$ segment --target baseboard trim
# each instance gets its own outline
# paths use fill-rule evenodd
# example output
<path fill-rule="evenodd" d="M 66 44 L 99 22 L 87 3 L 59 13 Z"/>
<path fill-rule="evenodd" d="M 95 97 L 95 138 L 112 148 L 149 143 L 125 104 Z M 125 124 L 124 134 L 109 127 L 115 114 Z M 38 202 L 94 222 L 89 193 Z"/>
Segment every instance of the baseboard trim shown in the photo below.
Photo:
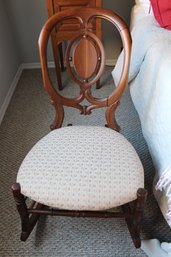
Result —
<path fill-rule="evenodd" d="M 0 109 L 0 125 L 2 121 L 4 117 L 4 116 L 9 104 L 13 94 L 17 85 L 22 72 L 22 68 L 21 65 L 20 65 L 17 71 L 11 84 L 6 96 L 4 101 Z"/>
<path fill-rule="evenodd" d="M 27 69 L 36 69 L 41 68 L 41 67 L 40 63 L 23 63 L 22 65 L 21 63 L 22 70 Z M 48 62 L 48 67 L 50 68 L 54 68 L 55 66 L 54 62 Z"/>
<path fill-rule="evenodd" d="M 22 70 L 25 69 L 34 69 L 41 68 L 41 67 L 40 63 L 23 63 L 22 65 L 21 63 Z M 114 66 L 116 63 L 117 59 L 106 59 L 106 65 L 109 66 Z M 52 61 L 50 62 L 48 62 L 48 67 L 50 68 L 54 68 L 55 66 L 54 62 Z"/>
<path fill-rule="evenodd" d="M 23 70 L 26 69 L 36 69 L 41 68 L 40 63 L 22 63 L 19 67 L 15 75 L 10 87 L 3 103 L 1 107 L 0 108 L 0 125 L 2 121 L 3 120 L 4 116 L 9 104 L 13 94 L 18 83 L 18 82 Z M 107 59 L 106 61 L 106 65 L 110 66 L 114 66 L 116 63 L 116 59 Z M 49 68 L 53 68 L 55 67 L 54 62 L 48 62 L 48 66 Z"/>
<path fill-rule="evenodd" d="M 106 65 L 109 66 L 115 66 L 116 64 L 117 59 L 106 59 Z"/>

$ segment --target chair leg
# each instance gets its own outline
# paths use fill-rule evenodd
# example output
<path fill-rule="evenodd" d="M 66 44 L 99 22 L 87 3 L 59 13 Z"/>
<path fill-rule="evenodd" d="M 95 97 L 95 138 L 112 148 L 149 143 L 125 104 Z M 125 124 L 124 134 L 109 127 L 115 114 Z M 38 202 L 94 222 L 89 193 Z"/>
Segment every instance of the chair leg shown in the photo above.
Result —
<path fill-rule="evenodd" d="M 57 78 L 58 86 L 59 90 L 62 90 L 63 89 L 62 84 L 61 72 L 61 68 L 59 62 L 59 49 L 57 46 L 56 51 L 55 66 Z"/>
<path fill-rule="evenodd" d="M 101 88 L 100 79 L 96 82 L 96 89 L 100 89 Z"/>
<path fill-rule="evenodd" d="M 125 214 L 129 214 L 130 215 L 125 218 L 131 237 L 136 248 L 140 248 L 141 244 L 140 236 L 140 232 L 141 224 L 143 216 L 144 206 L 146 199 L 147 195 L 147 191 L 144 189 L 138 189 L 137 194 L 137 199 L 136 199 L 133 212 L 132 211 L 130 206 L 129 203 L 126 204 L 122 206 L 122 209 Z"/>
<path fill-rule="evenodd" d="M 21 190 L 20 185 L 19 183 L 16 183 L 12 185 L 12 190 L 13 194 L 17 209 L 19 213 L 21 220 L 21 224 L 22 230 L 20 239 L 23 241 L 27 241 L 26 240 L 29 236 L 33 229 L 40 215 L 35 214 L 29 215 L 27 211 L 27 206 L 26 204 L 24 195 L 21 194 Z M 39 210 L 42 206 L 42 204 L 37 204 L 37 208 L 39 208 Z"/>
<path fill-rule="evenodd" d="M 62 43 L 60 43 L 58 47 L 59 47 L 60 63 L 61 63 L 61 71 L 64 72 L 65 70 L 64 61 L 63 54 L 63 50 Z"/>
<path fill-rule="evenodd" d="M 52 45 L 54 58 L 55 66 L 56 73 L 58 86 L 59 90 L 62 90 L 63 89 L 62 85 L 61 70 L 60 64 L 59 61 L 60 54 L 62 54 L 61 51 L 60 47 L 57 43 L 55 39 L 55 38 L 52 37 Z"/>
<path fill-rule="evenodd" d="M 134 244 L 136 248 L 140 248 L 141 246 L 140 232 L 143 215 L 145 202 L 146 202 L 147 195 L 147 191 L 145 189 L 141 188 L 137 190 L 137 200 L 135 201 L 135 205 L 133 214 L 133 218 L 131 226 L 131 236 Z"/>

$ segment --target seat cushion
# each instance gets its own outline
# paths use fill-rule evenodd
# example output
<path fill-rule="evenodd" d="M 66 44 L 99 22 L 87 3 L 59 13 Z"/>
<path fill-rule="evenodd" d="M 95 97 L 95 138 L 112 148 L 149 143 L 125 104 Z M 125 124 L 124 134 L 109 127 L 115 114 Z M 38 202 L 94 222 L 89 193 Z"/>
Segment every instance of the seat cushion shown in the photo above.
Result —
<path fill-rule="evenodd" d="M 31 150 L 27 155 L 22 163 L 17 176 L 17 181 L 21 186 L 21 192 L 32 199 L 45 205 L 62 209 L 77 210 L 103 210 L 115 207 L 136 199 L 137 188 L 144 187 L 144 174 L 142 165 L 136 152 L 130 143 L 120 134 L 108 128 L 95 126 L 72 126 L 55 130 L 51 132 L 39 141 Z"/>

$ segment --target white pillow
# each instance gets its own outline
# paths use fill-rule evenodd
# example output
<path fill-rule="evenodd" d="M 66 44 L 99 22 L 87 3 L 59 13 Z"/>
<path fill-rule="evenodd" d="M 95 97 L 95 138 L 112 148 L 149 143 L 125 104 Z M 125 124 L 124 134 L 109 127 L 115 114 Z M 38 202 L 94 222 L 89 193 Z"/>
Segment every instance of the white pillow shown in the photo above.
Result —
<path fill-rule="evenodd" d="M 143 9 L 144 9 L 145 13 L 146 11 L 147 16 L 148 14 L 153 15 L 153 11 L 150 3 L 146 4 L 141 4 L 137 5 L 139 6 Z"/>
<path fill-rule="evenodd" d="M 134 26 L 138 21 L 146 16 L 151 15 L 153 15 L 153 11 L 149 4 L 148 5 L 146 4 L 138 4 L 134 5 L 131 11 L 131 17 L 130 28 L 131 32 Z"/>
<path fill-rule="evenodd" d="M 146 14 L 152 14 L 152 8 L 150 7 L 151 5 L 150 0 L 135 0 L 136 6 L 140 8 L 143 8 Z"/>
<path fill-rule="evenodd" d="M 150 0 L 135 0 L 135 3 L 138 4 L 150 4 Z"/>

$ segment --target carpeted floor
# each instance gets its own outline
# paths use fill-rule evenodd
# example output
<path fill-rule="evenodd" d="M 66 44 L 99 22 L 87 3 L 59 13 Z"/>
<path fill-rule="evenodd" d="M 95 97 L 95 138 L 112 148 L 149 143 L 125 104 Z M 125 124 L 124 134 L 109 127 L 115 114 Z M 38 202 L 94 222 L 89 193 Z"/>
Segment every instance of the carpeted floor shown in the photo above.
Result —
<path fill-rule="evenodd" d="M 16 177 L 17 171 L 21 162 L 28 151 L 40 138 L 49 132 L 49 126 L 52 121 L 54 116 L 54 112 L 48 97 L 42 88 L 41 73 L 39 69 L 35 70 L 25 70 L 22 74 L 19 82 L 13 97 L 0 128 L 0 198 L 1 202 L 0 219 L 0 256 L 3 257 L 65 257 L 89 257 L 145 257 L 146 255 L 140 250 L 135 249 L 133 245 L 124 221 L 119 219 L 114 219 L 106 220 L 51 217 L 41 218 L 38 224 L 27 241 L 22 243 L 20 240 L 20 221 L 15 207 L 10 188 Z M 117 113 L 118 118 L 118 122 L 122 129 L 122 133 L 131 141 L 138 153 L 142 161 L 145 171 L 146 187 L 149 193 L 145 210 L 145 214 L 142 232 L 142 238 L 157 238 L 162 241 L 168 241 L 171 236 L 171 231 L 164 220 L 157 205 L 152 193 L 152 182 L 154 174 L 154 170 L 148 149 L 142 135 L 139 119 L 130 98 L 128 89 L 122 99 L 121 104 Z M 79 124 L 99 124 L 104 125 L 105 123 L 100 110 L 93 112 L 93 116 L 87 117 L 84 122 L 83 117 L 76 111 L 67 108 L 67 113 L 65 118 L 64 125 L 68 123 Z M 107 69 L 102 80 L 102 89 L 94 91 L 97 96 L 101 96 L 109 92 L 113 86 L 111 82 L 110 69 Z M 77 88 L 72 86 L 64 72 L 63 79 L 65 87 L 62 93 L 66 95 L 71 91 L 74 96 L 77 92 Z M 51 72 L 52 79 L 55 83 L 55 76 L 53 68 Z"/>

